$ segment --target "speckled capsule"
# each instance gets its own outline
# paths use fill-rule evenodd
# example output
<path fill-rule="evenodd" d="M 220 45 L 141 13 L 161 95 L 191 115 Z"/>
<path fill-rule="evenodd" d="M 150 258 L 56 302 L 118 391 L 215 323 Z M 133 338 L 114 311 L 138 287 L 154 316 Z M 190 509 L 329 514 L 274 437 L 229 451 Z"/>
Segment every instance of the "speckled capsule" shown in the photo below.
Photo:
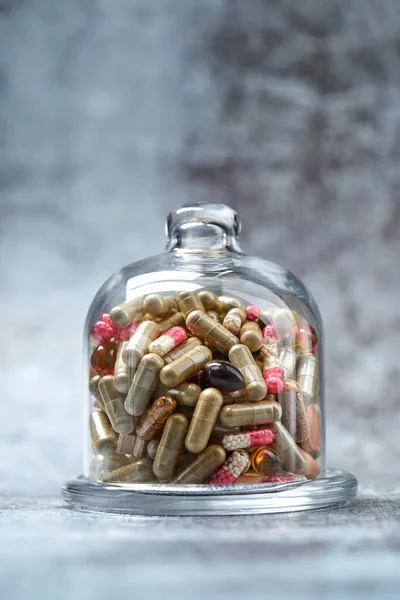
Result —
<path fill-rule="evenodd" d="M 118 433 L 129 433 L 133 430 L 134 424 L 134 420 L 130 414 L 124 409 L 124 401 L 125 397 L 116 390 L 113 376 L 104 376 L 99 383 L 99 391 L 103 400 L 104 406 L 113 428 Z"/>
<path fill-rule="evenodd" d="M 150 401 L 152 395 L 157 386 L 159 379 L 159 375 L 164 363 L 162 358 L 155 354 L 146 354 L 141 361 L 133 379 L 125 401 L 125 409 L 130 415 L 138 416 L 144 413 Z"/>
<path fill-rule="evenodd" d="M 172 311 L 177 310 L 177 302 L 173 296 L 164 296 L 157 294 L 149 294 L 144 300 L 143 306 L 144 312 L 154 317 L 165 317 L 169 315 Z"/>
<path fill-rule="evenodd" d="M 201 302 L 206 312 L 207 311 L 211 311 L 220 312 L 221 305 L 217 295 L 209 290 L 200 290 L 197 295 Z"/>
<path fill-rule="evenodd" d="M 176 407 L 176 401 L 171 397 L 166 395 L 156 399 L 147 411 L 142 415 L 137 424 L 135 430 L 136 434 L 143 440 L 148 441 L 152 439 L 163 426 L 168 418 L 174 411 Z"/>
<path fill-rule="evenodd" d="M 199 484 L 203 483 L 212 475 L 213 475 L 226 460 L 226 452 L 221 446 L 212 444 L 210 445 L 202 452 L 187 466 L 173 479 L 171 483 L 178 484 Z"/>
<path fill-rule="evenodd" d="M 165 332 L 165 333 L 149 344 L 148 352 L 157 354 L 162 357 L 174 348 L 185 341 L 186 341 L 188 335 L 185 329 L 179 326 L 175 326 Z"/>
<path fill-rule="evenodd" d="M 196 346 L 188 351 L 177 359 L 163 367 L 160 373 L 160 379 L 163 384 L 172 388 L 178 385 L 194 375 L 203 368 L 208 361 L 212 359 L 212 353 L 210 349 L 204 346 Z"/>
<path fill-rule="evenodd" d="M 295 441 L 288 431 L 280 422 L 276 422 L 273 426 L 275 434 L 275 440 L 278 451 L 282 459 L 283 468 L 287 471 L 293 473 L 302 473 L 306 467 L 307 463 Z"/>
<path fill-rule="evenodd" d="M 213 485 L 227 485 L 235 483 L 240 476 L 248 467 L 250 461 L 248 454 L 244 449 L 234 451 L 220 468 L 210 479 L 209 483 Z"/>
<path fill-rule="evenodd" d="M 316 457 L 314 453 L 318 453 L 320 441 L 321 433 L 320 416 L 319 407 L 313 403 L 312 403 L 307 406 L 306 411 L 306 415 L 309 433 L 308 438 L 302 441 L 301 446 L 305 451 L 313 455 L 314 459 Z"/>
<path fill-rule="evenodd" d="M 131 380 L 135 373 L 140 361 L 147 352 L 150 343 L 158 337 L 160 332 L 157 324 L 151 321 L 143 321 L 138 327 L 133 335 L 128 342 L 128 343 L 122 354 L 122 358 L 129 368 L 129 373 Z"/>
<path fill-rule="evenodd" d="M 162 320 L 157 322 L 157 325 L 159 329 L 160 335 L 164 334 L 165 332 L 173 327 L 180 326 L 184 326 L 185 322 L 183 314 L 181 312 L 177 312 Z"/>
<path fill-rule="evenodd" d="M 224 354 L 227 354 L 232 346 L 238 343 L 238 339 L 222 325 L 200 311 L 194 310 L 186 317 L 186 324 L 193 334 L 204 340 L 205 343 L 210 345 Z"/>
<path fill-rule="evenodd" d="M 117 357 L 114 369 L 114 383 L 117 390 L 123 394 L 125 394 L 128 392 L 130 384 L 129 367 L 125 362 L 122 357 L 128 342 L 121 342 L 118 349 Z"/>
<path fill-rule="evenodd" d="M 244 385 L 244 379 L 240 371 L 229 362 L 228 361 L 212 360 L 207 363 L 203 369 L 202 373 L 205 382 L 212 387 L 214 387 L 224 391 L 236 391 L 242 389 Z"/>
<path fill-rule="evenodd" d="M 190 350 L 196 347 L 203 345 L 202 341 L 196 337 L 191 337 L 169 352 L 163 357 L 165 364 L 169 364 L 175 360 L 179 358 L 185 354 Z"/>
<path fill-rule="evenodd" d="M 245 391 L 247 398 L 251 401 L 259 401 L 263 399 L 267 392 L 267 388 L 264 382 L 261 372 L 256 363 L 249 349 L 244 345 L 238 344 L 233 346 L 229 352 L 229 358 L 231 362 L 241 373 L 244 379 L 245 385 Z"/>
<path fill-rule="evenodd" d="M 186 319 L 189 314 L 193 311 L 197 310 L 198 311 L 204 312 L 205 308 L 202 303 L 198 295 L 194 292 L 183 292 L 179 294 L 178 299 L 179 308 L 182 313 Z"/>
<path fill-rule="evenodd" d="M 110 455 L 115 453 L 117 444 L 117 437 L 105 412 L 101 411 L 93 411 L 90 416 L 90 430 L 93 447 L 96 453 L 104 455 Z"/>
<path fill-rule="evenodd" d="M 267 428 L 265 429 L 257 429 L 248 431 L 244 431 L 237 434 L 229 434 L 223 437 L 222 441 L 222 445 L 226 450 L 231 451 L 238 449 L 245 449 L 263 445 L 269 445 L 275 440 L 275 433 L 271 429 Z"/>
<path fill-rule="evenodd" d="M 243 324 L 246 320 L 246 314 L 244 310 L 240 308 L 233 308 L 228 311 L 223 320 L 223 326 L 236 336 L 238 336 L 241 328 Z"/>
<path fill-rule="evenodd" d="M 210 438 L 212 431 L 223 403 L 223 397 L 220 391 L 214 388 L 207 388 L 201 392 L 195 408 L 193 416 L 190 422 L 189 429 L 185 439 L 185 446 L 187 450 L 195 454 L 202 452 L 206 447 Z"/>
<path fill-rule="evenodd" d="M 118 327 L 124 327 L 132 323 L 137 316 L 142 313 L 143 309 L 143 297 L 139 297 L 128 301 L 124 302 L 114 307 L 110 311 L 110 317 L 114 324 Z"/>
<path fill-rule="evenodd" d="M 166 423 L 160 442 L 158 446 L 153 465 L 153 472 L 160 481 L 165 481 L 170 479 L 175 475 L 181 455 L 184 449 L 184 442 L 189 424 L 188 419 L 182 414 L 174 414 L 169 417 Z"/>
<path fill-rule="evenodd" d="M 136 461 L 109 473 L 105 473 L 101 477 L 102 482 L 116 483 L 148 483 L 154 481 L 155 479 L 152 469 L 152 462 L 147 458 L 143 458 Z"/>
<path fill-rule="evenodd" d="M 285 383 L 283 393 L 279 395 L 279 401 L 282 407 L 282 423 L 296 442 L 300 442 L 304 441 L 309 437 L 309 433 L 305 406 L 301 389 L 298 383 L 292 380 L 286 380 Z"/>
<path fill-rule="evenodd" d="M 291 379 L 296 378 L 296 367 L 297 357 L 294 348 L 290 348 L 286 347 L 281 352 L 279 356 L 284 373 L 285 379 Z"/>
<path fill-rule="evenodd" d="M 233 308 L 239 308 L 243 309 L 243 303 L 240 299 L 223 295 L 219 296 L 220 307 L 220 311 L 225 314 L 226 313 Z"/>
<path fill-rule="evenodd" d="M 262 346 L 264 342 L 264 339 L 262 335 L 262 332 L 258 324 L 255 322 L 248 321 L 243 324 L 240 331 L 240 343 L 245 345 L 249 348 L 251 352 L 255 352 L 259 350 Z"/>
<path fill-rule="evenodd" d="M 279 420 L 282 415 L 282 411 L 281 406 L 276 402 L 264 401 L 258 402 L 249 402 L 241 404 L 237 404 L 227 405 L 222 408 L 219 415 L 219 419 L 222 424 L 227 427 L 246 426 L 254 426 L 264 424 L 268 424 Z"/>
<path fill-rule="evenodd" d="M 312 403 L 315 399 L 318 382 L 318 362 L 316 358 L 313 354 L 304 354 L 299 357 L 297 376 L 297 380 L 302 390 L 304 401 L 307 406 Z"/>

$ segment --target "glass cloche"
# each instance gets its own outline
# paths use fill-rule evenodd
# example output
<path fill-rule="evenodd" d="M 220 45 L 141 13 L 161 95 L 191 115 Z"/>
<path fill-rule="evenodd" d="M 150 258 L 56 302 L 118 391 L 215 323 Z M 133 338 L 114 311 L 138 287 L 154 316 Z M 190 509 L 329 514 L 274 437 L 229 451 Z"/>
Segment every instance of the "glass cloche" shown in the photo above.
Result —
<path fill-rule="evenodd" d="M 168 239 L 166 253 L 130 264 L 113 275 L 98 291 L 88 311 L 84 335 L 84 362 L 85 430 L 83 475 L 63 486 L 63 498 L 78 508 L 152 515 L 232 514 L 280 512 L 327 506 L 354 496 L 358 484 L 352 475 L 325 468 L 323 333 L 320 313 L 310 293 L 292 273 L 273 263 L 243 254 L 238 243 L 240 224 L 236 213 L 226 205 L 205 203 L 182 206 L 168 216 L 166 227 Z"/>

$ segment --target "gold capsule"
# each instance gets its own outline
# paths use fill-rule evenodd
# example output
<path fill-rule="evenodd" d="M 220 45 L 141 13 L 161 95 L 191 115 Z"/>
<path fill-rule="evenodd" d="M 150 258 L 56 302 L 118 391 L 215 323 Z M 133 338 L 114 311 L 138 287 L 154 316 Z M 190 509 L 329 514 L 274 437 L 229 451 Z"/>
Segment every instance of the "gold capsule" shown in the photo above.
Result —
<path fill-rule="evenodd" d="M 256 322 L 249 321 L 244 323 L 240 331 L 240 343 L 245 345 L 249 348 L 251 352 L 255 352 L 259 350 L 263 346 L 264 342 L 263 336 L 259 326 Z"/>
<path fill-rule="evenodd" d="M 305 354 L 301 355 L 298 363 L 297 380 L 302 390 L 304 401 L 307 406 L 312 403 L 315 399 L 318 381 L 318 362 L 316 358 L 313 354 Z"/>
<path fill-rule="evenodd" d="M 117 390 L 125 395 L 128 392 L 130 384 L 129 367 L 124 361 L 122 357 L 124 351 L 128 344 L 129 343 L 125 341 L 120 344 L 118 350 L 117 357 L 114 370 L 114 384 Z"/>
<path fill-rule="evenodd" d="M 129 372 L 130 378 L 132 378 L 142 358 L 147 352 L 149 344 L 159 336 L 160 332 L 158 325 L 151 321 L 143 321 L 139 326 L 128 342 L 128 343 L 122 354 L 122 358 L 129 368 Z"/>
<path fill-rule="evenodd" d="M 193 334 L 203 339 L 205 343 L 212 346 L 224 354 L 227 354 L 232 346 L 238 343 L 238 339 L 233 334 L 220 324 L 201 311 L 192 311 L 186 319 L 186 324 Z"/>
<path fill-rule="evenodd" d="M 309 433 L 307 419 L 306 410 L 301 389 L 298 383 L 292 380 L 286 380 L 284 386 L 283 394 L 279 395 L 279 399 L 282 407 L 282 423 L 296 442 L 301 442 L 309 438 Z"/>
<path fill-rule="evenodd" d="M 171 483 L 178 484 L 200 484 L 204 482 L 219 469 L 225 461 L 226 457 L 226 453 L 223 447 L 218 445 L 210 445 L 201 453 L 173 479 Z"/>
<path fill-rule="evenodd" d="M 222 321 L 219 314 L 215 311 L 206 311 L 206 314 L 215 321 L 220 322 Z"/>
<path fill-rule="evenodd" d="M 292 379 L 296 377 L 296 366 L 297 358 L 295 350 L 292 348 L 285 347 L 280 354 L 280 359 L 284 374 L 285 379 Z"/>
<path fill-rule="evenodd" d="M 116 483 L 147 483 L 155 480 L 152 470 L 152 462 L 147 458 L 143 458 L 136 461 L 109 473 L 102 474 L 101 479 L 103 482 Z"/>
<path fill-rule="evenodd" d="M 89 382 L 89 390 L 92 396 L 94 396 L 100 407 L 104 409 L 104 404 L 100 393 L 98 387 L 101 378 L 99 375 L 95 375 L 97 376 L 92 377 Z"/>
<path fill-rule="evenodd" d="M 143 297 L 139 297 L 116 306 L 111 309 L 109 314 L 111 319 L 117 327 L 124 327 L 132 323 L 136 316 L 142 312 L 143 308 Z"/>
<path fill-rule="evenodd" d="M 205 311 L 214 311 L 218 313 L 221 307 L 220 302 L 216 294 L 209 290 L 200 290 L 198 293 L 198 297 L 202 303 L 203 307 L 204 307 Z"/>
<path fill-rule="evenodd" d="M 191 337 L 169 352 L 163 357 L 165 364 L 169 364 L 185 354 L 190 350 L 195 347 L 203 345 L 202 341 L 196 337 Z"/>
<path fill-rule="evenodd" d="M 225 296 L 219 296 L 220 308 L 221 306 L 220 311 L 225 314 L 226 313 L 233 308 L 243 308 L 243 304 L 242 301 L 237 298 Z"/>
<path fill-rule="evenodd" d="M 183 315 L 185 319 L 191 312 L 196 310 L 204 313 L 205 309 L 199 297 L 196 293 L 192 292 L 183 292 L 179 294 L 178 304 L 179 302 L 179 308 Z"/>
<path fill-rule="evenodd" d="M 264 382 L 261 371 L 256 364 L 250 350 L 244 345 L 238 344 L 233 346 L 229 352 L 229 358 L 231 362 L 242 374 L 245 382 L 245 392 L 248 399 L 256 402 L 262 400 L 265 396 L 267 392 L 267 388 Z"/>
<path fill-rule="evenodd" d="M 134 424 L 134 420 L 132 416 L 128 414 L 124 407 L 124 396 L 117 391 L 114 384 L 114 376 L 104 376 L 99 383 L 99 390 L 103 400 L 104 406 L 113 428 L 118 433 L 129 433 L 133 430 Z"/>
<path fill-rule="evenodd" d="M 158 438 L 154 438 L 148 442 L 147 449 L 147 453 L 150 458 L 150 459 L 154 460 L 155 457 L 157 452 L 158 447 L 160 443 L 160 439 Z"/>
<path fill-rule="evenodd" d="M 164 333 L 169 329 L 176 326 L 185 326 L 185 321 L 182 312 L 177 312 L 162 320 L 157 322 L 157 324 L 161 336 Z"/>
<path fill-rule="evenodd" d="M 115 454 L 117 443 L 117 437 L 111 426 L 109 419 L 105 412 L 101 411 L 93 411 L 90 416 L 90 430 L 93 447 L 96 453 L 106 455 Z"/>
<path fill-rule="evenodd" d="M 185 441 L 185 446 L 187 450 L 195 454 L 202 452 L 206 447 L 210 438 L 212 431 L 223 403 L 223 397 L 220 391 L 214 388 L 208 388 L 202 391 L 197 402 Z"/>
<path fill-rule="evenodd" d="M 233 308 L 228 311 L 223 320 L 223 326 L 236 336 L 239 335 L 241 327 L 245 323 L 247 318 L 246 313 L 243 309 L 239 308 Z"/>
<path fill-rule="evenodd" d="M 176 401 L 171 397 L 166 395 L 156 399 L 151 406 L 142 416 L 136 426 L 135 431 L 138 436 L 143 440 L 149 441 L 154 438 L 159 429 L 161 429 L 168 418 L 172 414 L 176 407 Z"/>
<path fill-rule="evenodd" d="M 136 416 L 143 414 L 149 404 L 152 395 L 158 384 L 160 371 L 163 368 L 164 362 L 162 358 L 155 354 L 146 354 L 142 359 L 136 372 L 126 398 L 125 403 L 125 408 L 129 414 Z"/>
<path fill-rule="evenodd" d="M 183 414 L 174 414 L 169 417 L 167 421 L 159 444 L 157 450 L 153 465 L 153 471 L 157 478 L 162 481 L 169 480 L 175 475 L 184 446 L 184 442 L 189 423 L 188 419 Z"/>
<path fill-rule="evenodd" d="M 252 426 L 263 424 L 268 424 L 279 420 L 282 415 L 282 411 L 281 407 L 277 402 L 265 401 L 261 401 L 259 402 L 249 402 L 241 404 L 236 404 L 224 406 L 221 410 L 219 415 L 219 419 L 222 424 L 227 427 L 231 427 L 251 425 Z"/>
<path fill-rule="evenodd" d="M 166 390 L 168 394 L 176 400 L 177 404 L 189 407 L 194 407 L 198 400 L 199 396 L 201 392 L 201 388 L 199 385 L 192 383 L 185 382 L 180 384 L 174 388 Z"/>
<path fill-rule="evenodd" d="M 212 353 L 210 349 L 204 346 L 196 346 L 169 364 L 163 367 L 160 373 L 160 379 L 163 384 L 171 388 L 178 385 L 194 375 L 203 368 L 208 361 L 212 359 Z"/>
<path fill-rule="evenodd" d="M 177 302 L 173 296 L 164 296 L 157 294 L 149 294 L 145 299 L 143 305 L 144 311 L 154 317 L 165 317 L 169 315 L 172 311 L 177 310 Z"/>
<path fill-rule="evenodd" d="M 281 456 L 284 469 L 289 472 L 294 473 L 301 473 L 307 468 L 307 463 L 300 450 L 293 438 L 284 426 L 279 422 L 274 423 L 275 441 L 278 452 Z"/>

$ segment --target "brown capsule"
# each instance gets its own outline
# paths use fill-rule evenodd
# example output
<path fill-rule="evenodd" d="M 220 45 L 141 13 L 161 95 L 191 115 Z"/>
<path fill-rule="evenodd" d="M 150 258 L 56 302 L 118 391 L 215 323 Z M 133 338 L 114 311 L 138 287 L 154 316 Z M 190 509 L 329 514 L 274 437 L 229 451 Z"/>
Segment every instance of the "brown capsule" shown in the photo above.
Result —
<path fill-rule="evenodd" d="M 152 470 L 152 462 L 147 458 L 143 458 L 129 464 L 109 473 L 102 474 L 101 479 L 103 482 L 116 483 L 147 483 L 155 480 Z"/>
<path fill-rule="evenodd" d="M 196 337 L 191 337 L 169 352 L 163 357 L 165 364 L 169 364 L 180 357 L 187 353 L 190 349 L 203 345 L 202 341 Z"/>
<path fill-rule="evenodd" d="M 173 296 L 164 296 L 157 294 L 151 294 L 145 297 L 143 308 L 144 306 L 144 311 L 154 317 L 165 317 L 169 315 L 172 311 L 177 310 L 177 302 Z"/>
<path fill-rule="evenodd" d="M 246 313 L 243 309 L 239 308 L 233 308 L 228 311 L 223 320 L 223 326 L 236 336 L 238 336 L 240 332 L 241 326 L 245 323 L 247 318 Z"/>
<path fill-rule="evenodd" d="M 236 404 L 224 406 L 221 410 L 219 415 L 219 419 L 222 424 L 227 427 L 235 427 L 239 426 L 267 424 L 277 421 L 281 418 L 282 412 L 281 406 L 277 402 L 265 401 L 261 401 L 259 402 L 249 402 L 241 404 Z"/>
<path fill-rule="evenodd" d="M 256 402 L 262 400 L 265 396 L 267 392 L 267 388 L 264 381 L 260 370 L 256 364 L 250 350 L 244 345 L 238 344 L 233 346 L 229 352 L 229 358 L 231 362 L 242 374 L 245 382 L 245 392 L 248 399 Z"/>
<path fill-rule="evenodd" d="M 186 317 L 186 324 L 193 334 L 203 339 L 205 343 L 210 345 L 224 354 L 227 354 L 232 346 L 238 343 L 238 339 L 233 334 L 220 324 L 201 311 L 193 311 Z"/>
<path fill-rule="evenodd" d="M 184 442 L 189 423 L 188 419 L 183 414 L 174 414 L 169 417 L 166 423 L 156 454 L 153 465 L 153 471 L 157 478 L 162 481 L 169 480 L 175 475 L 184 447 Z"/>
<path fill-rule="evenodd" d="M 147 449 L 147 453 L 150 459 L 154 460 L 155 457 L 157 452 L 158 447 L 160 443 L 160 439 L 158 438 L 154 438 L 148 442 Z"/>
<path fill-rule="evenodd" d="M 301 446 L 305 451 L 309 453 L 315 458 L 319 456 L 315 456 L 313 455 L 319 451 L 320 437 L 321 437 L 320 424 L 320 417 L 319 408 L 313 403 L 306 407 L 306 414 L 308 426 L 309 435 L 307 439 L 302 441 Z"/>
<path fill-rule="evenodd" d="M 320 472 L 320 467 L 313 457 L 302 449 L 300 449 L 300 453 L 301 453 L 306 462 L 306 465 L 304 469 L 301 473 L 303 475 L 308 479 L 315 479 L 319 476 Z"/>
<path fill-rule="evenodd" d="M 318 381 L 318 361 L 313 354 L 305 354 L 300 356 L 298 364 L 297 376 L 297 380 L 302 390 L 304 401 L 307 406 L 313 402 L 314 402 L 316 394 Z"/>
<path fill-rule="evenodd" d="M 244 380 L 241 372 L 228 361 L 215 360 L 211 360 L 204 366 L 202 373 L 204 380 L 209 386 L 217 388 L 225 392 L 230 392 L 240 390 L 244 387 Z"/>
<path fill-rule="evenodd" d="M 251 455 L 251 465 L 255 472 L 266 477 L 278 473 L 282 471 L 282 459 L 278 452 L 271 448 L 263 446 L 265 447 L 259 447 L 254 450 Z"/>
<path fill-rule="evenodd" d="M 240 333 L 240 343 L 245 345 L 249 348 L 251 352 L 256 352 L 262 347 L 264 343 L 264 339 L 259 325 L 255 322 L 245 322 L 241 328 Z"/>
<path fill-rule="evenodd" d="M 149 409 L 143 414 L 135 428 L 136 434 L 143 440 L 148 441 L 155 437 L 156 433 L 161 429 L 168 418 L 176 408 L 176 401 L 169 396 L 162 396 L 154 401 Z"/>
<path fill-rule="evenodd" d="M 201 392 L 194 411 L 185 440 L 185 446 L 187 450 L 195 454 L 202 452 L 206 447 L 210 438 L 212 431 L 223 403 L 223 397 L 220 391 L 214 388 L 207 388 Z"/>
<path fill-rule="evenodd" d="M 177 312 L 166 318 L 156 323 L 158 327 L 161 335 L 173 327 L 178 326 L 185 326 L 185 321 L 182 312 Z"/>
<path fill-rule="evenodd" d="M 219 312 L 221 307 L 220 302 L 216 294 L 209 290 L 201 290 L 198 292 L 198 296 L 203 306 L 206 311 L 212 311 Z"/>
<path fill-rule="evenodd" d="M 309 437 L 309 433 L 307 421 L 306 411 L 301 390 L 297 382 L 292 380 L 286 380 L 284 386 L 283 394 L 279 394 L 279 400 L 282 407 L 282 423 L 296 442 L 301 442 L 305 440 Z"/>
<path fill-rule="evenodd" d="M 105 412 L 101 411 L 93 411 L 90 416 L 90 430 L 93 447 L 96 453 L 104 455 L 110 455 L 115 453 L 117 442 L 117 437 L 111 426 L 110 422 Z"/>
<path fill-rule="evenodd" d="M 295 350 L 292 348 L 285 347 L 281 352 L 279 357 L 281 362 L 284 373 L 285 379 L 296 379 L 296 366 L 297 358 Z"/>
<path fill-rule="evenodd" d="M 243 304 L 242 301 L 237 298 L 225 296 L 219 296 L 220 308 L 221 306 L 220 311 L 225 314 L 230 310 L 233 308 L 243 308 Z"/>
<path fill-rule="evenodd" d="M 149 344 L 159 336 L 160 332 L 158 325 L 151 321 L 143 321 L 138 327 L 133 335 L 129 340 L 127 345 L 122 354 L 122 358 L 129 368 L 129 374 L 131 380 L 141 360 L 147 352 Z"/>
<path fill-rule="evenodd" d="M 125 401 L 125 408 L 129 414 L 136 416 L 143 414 L 149 404 L 152 395 L 158 384 L 160 371 L 163 368 L 164 362 L 162 358 L 155 354 L 146 354 L 142 359 L 136 372 Z"/>
<path fill-rule="evenodd" d="M 120 304 L 111 309 L 109 314 L 111 319 L 117 327 L 124 327 L 128 325 L 133 322 L 135 318 L 142 312 L 143 308 L 143 297 L 139 297 L 126 302 Z"/>
<path fill-rule="evenodd" d="M 226 457 L 226 453 L 223 447 L 218 445 L 210 445 L 200 454 L 186 467 L 173 479 L 171 483 L 178 484 L 200 484 L 204 482 L 219 469 L 225 461 Z"/>
<path fill-rule="evenodd" d="M 129 433 L 133 430 L 134 424 L 134 420 L 132 416 L 128 414 L 124 407 L 124 401 L 125 397 L 116 390 L 113 376 L 104 376 L 99 383 L 99 389 L 104 405 L 104 406 L 113 428 L 118 433 Z"/>
<path fill-rule="evenodd" d="M 98 388 L 98 385 L 101 378 L 99 375 L 96 375 L 91 378 L 89 382 L 89 390 L 92 396 L 94 396 L 100 407 L 104 409 L 104 406 L 102 398 Z"/>
<path fill-rule="evenodd" d="M 199 396 L 201 392 L 201 388 L 199 385 L 192 383 L 185 382 L 180 384 L 174 388 L 170 389 L 166 389 L 166 392 L 176 400 L 177 404 L 189 407 L 194 407 L 198 400 Z"/>
<path fill-rule="evenodd" d="M 116 451 L 118 454 L 133 455 L 134 446 L 136 439 L 135 435 L 124 434 L 120 434 L 118 438 L 117 448 Z"/>
<path fill-rule="evenodd" d="M 163 367 L 160 373 L 160 379 L 163 384 L 171 388 L 178 385 L 199 372 L 212 357 L 212 353 L 210 349 L 204 346 L 196 346 L 188 351 L 172 362 Z"/>
<path fill-rule="evenodd" d="M 302 473 L 307 466 L 306 461 L 293 438 L 283 425 L 279 422 L 275 422 L 273 426 L 275 434 L 275 441 L 278 451 L 281 456 L 284 469 L 291 473 Z"/>
<path fill-rule="evenodd" d="M 205 309 L 199 297 L 196 293 L 192 292 L 181 292 L 179 296 L 178 302 L 180 311 L 182 312 L 185 319 L 190 313 L 195 310 L 200 311 L 204 313 Z"/>
<path fill-rule="evenodd" d="M 120 344 L 118 350 L 117 357 L 114 370 L 114 384 L 117 390 L 123 394 L 125 394 L 128 392 L 130 384 L 129 367 L 124 361 L 122 357 L 124 351 L 128 344 L 129 343 L 125 341 Z"/>

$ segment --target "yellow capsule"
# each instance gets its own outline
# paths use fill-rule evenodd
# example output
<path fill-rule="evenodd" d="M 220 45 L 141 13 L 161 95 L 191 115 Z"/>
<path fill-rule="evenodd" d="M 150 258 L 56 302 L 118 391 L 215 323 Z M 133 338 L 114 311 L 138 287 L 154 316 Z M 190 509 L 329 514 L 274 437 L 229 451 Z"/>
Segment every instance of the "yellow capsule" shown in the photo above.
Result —
<path fill-rule="evenodd" d="M 158 327 L 161 335 L 171 328 L 177 326 L 185 326 L 185 321 L 182 312 L 177 312 L 162 320 L 157 322 Z"/>
<path fill-rule="evenodd" d="M 201 340 L 196 337 L 191 337 L 169 352 L 163 357 L 166 364 L 169 364 L 183 355 L 193 348 L 203 345 Z"/>
<path fill-rule="evenodd" d="M 238 344 L 233 346 L 229 352 L 229 358 L 231 362 L 241 373 L 245 382 L 245 392 L 248 399 L 255 402 L 262 400 L 265 396 L 267 392 L 267 388 L 263 379 L 261 372 L 256 363 L 249 349 L 244 345 Z"/>
<path fill-rule="evenodd" d="M 143 310 L 143 297 L 139 297 L 116 306 L 111 309 L 109 314 L 111 319 L 117 327 L 124 327 L 132 323 L 136 316 L 140 314 Z"/>
<path fill-rule="evenodd" d="M 115 453 L 117 444 L 117 437 L 111 426 L 109 419 L 105 412 L 101 411 L 93 411 L 90 416 L 90 430 L 93 447 L 96 453 L 104 455 L 110 455 Z"/>
<path fill-rule="evenodd" d="M 130 433 L 134 427 L 134 420 L 132 416 L 128 414 L 124 407 L 124 396 L 117 391 L 114 384 L 114 376 L 104 376 L 99 383 L 99 390 L 103 400 L 104 406 L 113 428 L 118 433 Z"/>
<path fill-rule="evenodd" d="M 212 346 L 224 354 L 227 354 L 232 346 L 238 343 L 238 339 L 222 325 L 214 320 L 204 313 L 200 311 L 193 311 L 186 317 L 186 324 L 193 334 L 203 339 L 205 343 Z"/>
<path fill-rule="evenodd" d="M 295 378 L 296 372 L 296 366 L 297 358 L 295 350 L 292 348 L 285 347 L 280 354 L 280 359 L 282 367 L 284 371 L 284 375 L 285 379 L 291 379 Z"/>
<path fill-rule="evenodd" d="M 223 397 L 220 391 L 215 388 L 207 388 L 201 392 L 197 402 L 185 441 L 185 446 L 187 450 L 195 454 L 202 452 L 206 447 L 210 438 L 212 431 L 223 403 Z"/>
<path fill-rule="evenodd" d="M 259 350 L 263 345 L 264 341 L 262 333 L 258 323 L 249 321 L 244 323 L 240 330 L 240 343 L 245 345 L 249 348 L 251 352 L 255 352 Z"/>
<path fill-rule="evenodd" d="M 147 483 L 155 480 L 152 470 L 152 462 L 147 458 L 137 459 L 136 461 L 109 473 L 102 474 L 101 479 L 103 482 L 116 483 Z"/>
<path fill-rule="evenodd" d="M 146 354 L 142 359 L 136 372 L 125 400 L 125 409 L 130 415 L 138 416 L 144 413 L 158 384 L 160 371 L 163 368 L 164 362 L 162 358 L 155 354 Z"/>
<path fill-rule="evenodd" d="M 172 311 L 177 310 L 177 302 L 173 296 L 164 296 L 157 294 L 149 294 L 145 299 L 143 305 L 144 311 L 154 317 L 165 317 L 169 315 Z"/>
<path fill-rule="evenodd" d="M 147 449 L 147 453 L 150 458 L 150 459 L 154 460 L 155 457 L 157 452 L 158 447 L 160 443 L 160 439 L 158 438 L 154 438 L 148 442 Z"/>
<path fill-rule="evenodd" d="M 293 473 L 301 473 L 307 468 L 307 462 L 301 452 L 294 439 L 280 421 L 274 423 L 275 441 L 278 451 L 282 459 L 283 467 L 286 471 Z"/>
<path fill-rule="evenodd" d="M 204 312 L 205 309 L 199 297 L 196 293 L 192 292 L 183 292 L 179 294 L 178 302 L 180 311 L 182 312 L 185 319 L 192 311 L 197 310 Z"/>
<path fill-rule="evenodd" d="M 184 442 L 189 423 L 188 419 L 182 414 L 174 414 L 168 418 L 159 444 L 157 450 L 153 465 L 153 471 L 157 478 L 162 481 L 169 480 L 174 476 L 182 453 L 184 448 Z"/>
<path fill-rule="evenodd" d="M 131 380 L 142 358 L 147 352 L 149 344 L 157 338 L 159 337 L 160 331 L 158 325 L 151 321 L 143 321 L 139 326 L 128 342 L 128 343 L 122 354 L 122 358 L 129 368 L 129 373 Z"/>
<path fill-rule="evenodd" d="M 297 373 L 297 380 L 303 393 L 303 398 L 306 405 L 307 406 L 314 402 L 316 394 L 318 382 L 318 361 L 313 354 L 304 354 L 300 356 Z"/>
<path fill-rule="evenodd" d="M 222 446 L 212 444 L 209 446 L 201 453 L 173 479 L 171 483 L 178 484 L 200 484 L 204 482 L 219 469 L 225 461 L 226 457 L 226 452 Z"/>
<path fill-rule="evenodd" d="M 212 359 L 212 353 L 210 349 L 204 346 L 198 346 L 191 349 L 177 359 L 163 367 L 160 373 L 160 379 L 162 383 L 171 388 L 178 385 L 194 375 L 204 367 L 206 363 Z"/>
<path fill-rule="evenodd" d="M 166 393 L 171 396 L 176 400 L 177 404 L 189 407 L 194 407 L 198 400 L 199 396 L 201 392 L 201 387 L 196 384 L 192 383 L 184 382 L 175 387 L 176 388 L 168 389 L 166 385 Z"/>
<path fill-rule="evenodd" d="M 225 314 L 229 311 L 234 308 L 239 308 L 243 309 L 243 305 L 242 301 L 237 298 L 225 296 L 219 296 L 219 300 L 221 308 L 220 309 L 223 314 Z"/>
<path fill-rule="evenodd" d="M 206 311 L 211 311 L 220 312 L 221 305 L 217 295 L 209 290 L 201 290 L 197 293 L 199 298 Z"/>
<path fill-rule="evenodd" d="M 129 367 L 124 361 L 122 357 L 124 351 L 128 344 L 128 342 L 124 341 L 119 345 L 114 371 L 114 383 L 117 390 L 125 395 L 128 392 L 130 384 Z"/>
<path fill-rule="evenodd" d="M 223 326 L 236 336 L 239 335 L 241 327 L 245 323 L 247 318 L 246 313 L 243 309 L 239 308 L 233 308 L 227 312 L 223 320 Z"/>
<path fill-rule="evenodd" d="M 255 426 L 255 425 L 272 423 L 280 419 L 282 415 L 282 410 L 280 405 L 276 402 L 266 401 L 256 402 L 255 403 L 249 402 L 241 404 L 236 404 L 224 406 L 221 410 L 219 417 L 220 422 L 227 427 L 243 426 L 248 425 Z"/>
<path fill-rule="evenodd" d="M 89 382 L 89 390 L 91 394 L 97 401 L 100 406 L 100 407 L 104 409 L 104 405 L 103 400 L 99 391 L 98 386 L 99 382 L 101 378 L 99 375 L 95 375 L 97 376 L 92 377 Z"/>
<path fill-rule="evenodd" d="M 284 386 L 284 391 L 279 397 L 282 408 L 282 423 L 296 442 L 302 442 L 308 439 L 309 435 L 306 410 L 301 389 L 298 383 L 292 380 L 286 380 Z"/>

